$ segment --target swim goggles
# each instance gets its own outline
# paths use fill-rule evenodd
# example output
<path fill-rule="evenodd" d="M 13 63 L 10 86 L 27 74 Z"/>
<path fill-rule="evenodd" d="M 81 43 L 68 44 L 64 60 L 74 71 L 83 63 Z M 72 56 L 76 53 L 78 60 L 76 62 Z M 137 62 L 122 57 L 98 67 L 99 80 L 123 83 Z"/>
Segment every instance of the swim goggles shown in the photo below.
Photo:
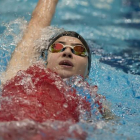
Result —
<path fill-rule="evenodd" d="M 63 52 L 66 48 L 67 47 L 71 48 L 72 53 L 79 56 L 84 56 L 82 57 L 88 56 L 88 53 L 86 49 L 83 45 L 74 45 L 76 46 L 65 45 L 61 43 L 56 43 L 52 44 L 49 48 L 49 51 L 53 53 Z"/>

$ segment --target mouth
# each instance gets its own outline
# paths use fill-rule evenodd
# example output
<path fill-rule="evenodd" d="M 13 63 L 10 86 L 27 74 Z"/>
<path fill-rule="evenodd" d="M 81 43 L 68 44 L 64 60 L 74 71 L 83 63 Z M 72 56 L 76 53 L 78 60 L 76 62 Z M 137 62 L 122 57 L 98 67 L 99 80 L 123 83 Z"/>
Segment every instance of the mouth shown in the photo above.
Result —
<path fill-rule="evenodd" d="M 65 67 L 72 68 L 74 66 L 72 62 L 68 60 L 64 60 L 60 62 L 59 65 Z"/>

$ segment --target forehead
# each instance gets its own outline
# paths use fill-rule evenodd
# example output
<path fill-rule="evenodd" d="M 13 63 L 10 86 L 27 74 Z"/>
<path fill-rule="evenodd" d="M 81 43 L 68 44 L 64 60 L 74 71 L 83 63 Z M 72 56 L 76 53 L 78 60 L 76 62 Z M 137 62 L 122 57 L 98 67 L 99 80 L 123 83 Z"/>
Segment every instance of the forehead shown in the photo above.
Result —
<path fill-rule="evenodd" d="M 66 43 L 67 44 L 73 44 L 71 43 L 79 44 L 83 44 L 79 39 L 74 37 L 68 36 L 65 36 L 61 37 L 54 42 L 56 42 L 61 41 Z"/>

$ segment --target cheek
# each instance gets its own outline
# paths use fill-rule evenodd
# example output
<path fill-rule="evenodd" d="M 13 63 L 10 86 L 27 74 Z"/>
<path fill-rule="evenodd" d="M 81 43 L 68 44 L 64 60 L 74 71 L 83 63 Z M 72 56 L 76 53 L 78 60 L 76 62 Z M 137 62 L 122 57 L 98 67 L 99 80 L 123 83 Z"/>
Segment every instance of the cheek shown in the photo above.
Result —
<path fill-rule="evenodd" d="M 48 53 L 47 60 L 49 62 L 50 62 L 52 57 L 50 53 Z"/>
<path fill-rule="evenodd" d="M 56 54 L 54 55 L 50 53 L 49 52 L 47 59 L 48 65 L 47 63 L 47 68 L 48 68 L 52 69 L 55 65 L 56 67 L 56 63 L 58 58 Z"/>
<path fill-rule="evenodd" d="M 79 70 L 83 73 L 85 73 L 87 71 L 88 67 L 88 59 L 86 58 L 79 58 L 78 60 L 77 58 L 77 62 L 78 68 L 77 66 L 78 70 Z"/>
<path fill-rule="evenodd" d="M 48 53 L 48 55 L 47 59 L 48 63 L 52 63 L 57 61 L 56 60 L 58 59 L 57 53 L 53 54 L 54 53 Z"/>

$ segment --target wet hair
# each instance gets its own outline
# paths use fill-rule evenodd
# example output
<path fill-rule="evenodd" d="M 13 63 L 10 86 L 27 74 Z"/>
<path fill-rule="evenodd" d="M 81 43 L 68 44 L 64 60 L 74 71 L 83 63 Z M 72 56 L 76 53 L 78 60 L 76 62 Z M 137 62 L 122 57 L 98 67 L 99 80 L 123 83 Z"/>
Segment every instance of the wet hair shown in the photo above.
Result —
<path fill-rule="evenodd" d="M 61 33 L 54 36 L 50 39 L 50 42 L 48 46 L 48 49 L 46 49 L 43 50 L 41 55 L 43 55 L 41 56 L 45 58 L 46 61 L 47 57 L 47 53 L 48 50 L 51 45 L 58 39 L 61 37 L 66 36 L 74 37 L 78 39 L 82 42 L 86 49 L 88 53 L 88 70 L 90 73 L 91 63 L 91 53 L 88 45 L 84 38 L 79 34 L 73 31 L 65 31 Z M 46 52 L 45 50 L 46 50 L 47 50 Z"/>

